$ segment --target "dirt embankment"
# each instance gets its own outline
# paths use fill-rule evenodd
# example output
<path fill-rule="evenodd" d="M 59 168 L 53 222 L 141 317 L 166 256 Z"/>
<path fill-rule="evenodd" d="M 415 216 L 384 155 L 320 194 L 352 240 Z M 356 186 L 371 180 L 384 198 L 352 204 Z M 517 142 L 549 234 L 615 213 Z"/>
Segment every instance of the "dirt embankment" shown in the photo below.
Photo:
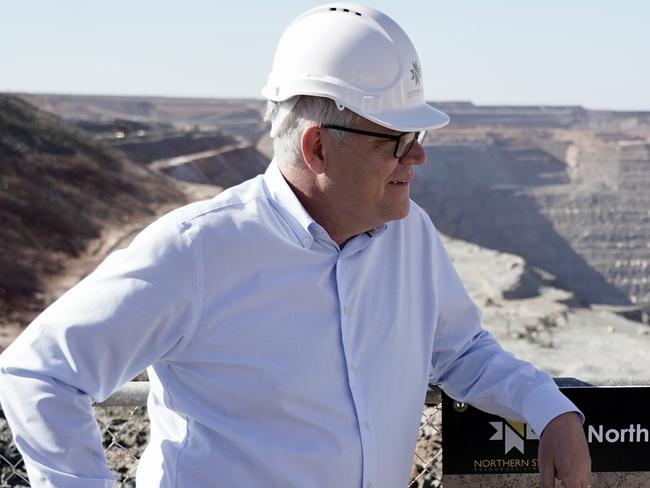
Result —
<path fill-rule="evenodd" d="M 0 234 L 0 318 L 3 332 L 19 328 L 40 311 L 49 299 L 48 295 L 49 279 L 66 271 L 69 261 L 98 253 L 108 229 L 128 229 L 152 218 L 164 207 L 186 201 L 187 196 L 175 181 L 131 161 L 118 151 L 96 141 L 90 135 L 47 113 L 43 112 L 15 97 L 0 95 L 0 220 L 3 230 Z"/>
<path fill-rule="evenodd" d="M 213 197 L 226 186 L 232 186 L 263 171 L 269 161 L 245 140 L 214 129 L 206 131 L 175 129 L 165 126 L 162 132 L 138 126 L 137 136 L 114 134 L 92 135 L 51 114 L 37 109 L 21 99 L 0 95 L 0 216 L 4 230 L 0 238 L 0 350 L 4 349 L 39 312 L 96 267 L 111 251 L 124 246 L 143 228 L 157 217 L 186 202 Z M 115 124 L 98 122 L 100 131 Z"/>

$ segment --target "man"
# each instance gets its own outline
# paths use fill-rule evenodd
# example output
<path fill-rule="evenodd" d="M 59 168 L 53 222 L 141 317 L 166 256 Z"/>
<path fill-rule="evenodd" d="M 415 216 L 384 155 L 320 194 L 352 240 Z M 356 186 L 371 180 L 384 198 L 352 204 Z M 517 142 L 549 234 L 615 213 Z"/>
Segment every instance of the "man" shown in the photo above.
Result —
<path fill-rule="evenodd" d="M 138 468 L 138 487 L 406 487 L 427 383 L 437 382 L 453 397 L 507 417 L 525 420 L 541 435 L 540 457 L 541 485 L 553 486 L 555 474 L 570 488 L 586 487 L 590 477 L 589 456 L 576 407 L 561 394 L 548 376 L 507 354 L 479 324 L 479 314 L 464 290 L 427 215 L 408 198 L 413 167 L 426 161 L 416 133 L 447 124 L 447 116 L 424 103 L 420 62 L 410 40 L 396 23 L 376 10 L 362 6 L 332 4 L 310 10 L 288 26 L 278 46 L 272 72 L 263 92 L 268 99 L 275 157 L 265 174 L 228 190 L 213 199 L 184 207 L 154 222 L 126 249 L 114 253 L 91 274 L 39 316 L 2 356 L 2 402 L 34 487 L 112 487 L 90 403 L 104 398 L 147 366 L 151 383 L 148 406 L 152 437 Z"/>

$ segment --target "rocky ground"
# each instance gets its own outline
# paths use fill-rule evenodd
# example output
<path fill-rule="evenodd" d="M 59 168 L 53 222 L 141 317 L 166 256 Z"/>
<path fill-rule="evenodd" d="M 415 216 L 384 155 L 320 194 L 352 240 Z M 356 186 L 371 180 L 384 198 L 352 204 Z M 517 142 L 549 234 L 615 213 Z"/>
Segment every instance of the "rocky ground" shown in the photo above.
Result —
<path fill-rule="evenodd" d="M 584 381 L 599 382 L 619 380 L 623 383 L 650 380 L 650 327 L 624 318 L 612 312 L 591 307 L 576 300 L 572 292 L 557 287 L 553 276 L 528 266 L 521 257 L 482 248 L 474 244 L 447 238 L 446 243 L 450 255 L 471 296 L 482 309 L 484 326 L 498 339 L 505 348 L 521 358 L 527 360 L 556 377 L 575 377 Z"/>

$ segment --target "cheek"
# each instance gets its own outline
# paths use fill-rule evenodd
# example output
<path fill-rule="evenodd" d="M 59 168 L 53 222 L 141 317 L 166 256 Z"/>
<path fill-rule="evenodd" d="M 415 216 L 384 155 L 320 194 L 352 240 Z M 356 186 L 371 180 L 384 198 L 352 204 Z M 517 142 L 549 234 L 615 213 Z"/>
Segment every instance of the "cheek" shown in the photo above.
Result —
<path fill-rule="evenodd" d="M 368 174 L 364 184 L 365 193 L 370 197 L 368 198 L 378 199 L 384 196 L 386 192 L 386 184 L 385 179 L 376 174 Z"/>
<path fill-rule="evenodd" d="M 360 200 L 363 200 L 369 203 L 383 197 L 386 192 L 386 186 L 391 174 L 395 171 L 395 165 L 392 161 L 387 161 L 383 158 L 378 156 L 371 158 L 367 155 L 372 151 L 359 151 L 342 167 L 342 171 L 346 174 L 341 175 L 345 187 Z"/>
<path fill-rule="evenodd" d="M 348 172 L 346 179 L 346 186 L 356 193 L 362 195 L 371 195 L 376 193 L 381 187 L 377 173 L 366 167 L 360 168 L 358 167 Z"/>

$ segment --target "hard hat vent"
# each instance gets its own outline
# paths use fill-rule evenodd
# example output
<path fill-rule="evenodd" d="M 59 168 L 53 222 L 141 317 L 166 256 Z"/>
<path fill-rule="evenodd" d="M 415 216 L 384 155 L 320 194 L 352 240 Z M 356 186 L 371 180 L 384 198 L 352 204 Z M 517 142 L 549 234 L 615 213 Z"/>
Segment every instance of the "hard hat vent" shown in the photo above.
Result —
<path fill-rule="evenodd" d="M 347 8 L 343 8 L 331 7 L 328 9 L 331 11 L 340 11 L 348 13 L 353 13 L 357 15 L 358 16 L 362 16 L 362 14 L 360 12 L 351 10 Z"/>

